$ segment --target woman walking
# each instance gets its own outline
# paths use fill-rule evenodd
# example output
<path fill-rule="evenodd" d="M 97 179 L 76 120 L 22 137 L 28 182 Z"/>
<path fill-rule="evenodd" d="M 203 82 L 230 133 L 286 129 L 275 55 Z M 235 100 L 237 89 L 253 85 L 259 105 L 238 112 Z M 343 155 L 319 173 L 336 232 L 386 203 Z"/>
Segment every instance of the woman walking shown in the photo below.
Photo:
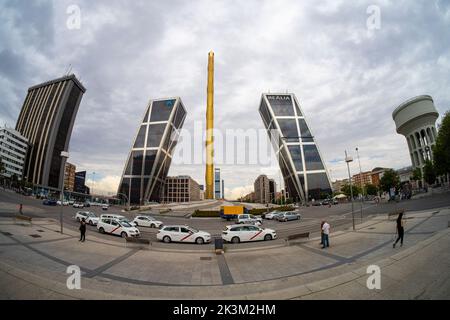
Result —
<path fill-rule="evenodd" d="M 396 226 L 398 238 L 396 240 L 393 245 L 393 248 L 396 248 L 395 247 L 399 240 L 400 242 L 401 247 L 403 245 L 404 233 L 404 227 L 403 212 L 401 212 L 398 217 L 396 221 Z"/>

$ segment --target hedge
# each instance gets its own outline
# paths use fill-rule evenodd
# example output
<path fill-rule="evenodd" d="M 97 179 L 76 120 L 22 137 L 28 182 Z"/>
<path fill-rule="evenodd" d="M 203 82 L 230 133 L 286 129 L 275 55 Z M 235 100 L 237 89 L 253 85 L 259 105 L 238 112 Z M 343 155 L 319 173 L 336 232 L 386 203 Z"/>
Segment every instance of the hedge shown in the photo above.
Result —
<path fill-rule="evenodd" d="M 249 210 L 249 214 L 256 215 L 260 215 L 264 214 L 268 212 L 277 211 L 292 211 L 295 209 L 291 206 L 280 206 L 282 207 L 272 208 L 254 208 Z"/>
<path fill-rule="evenodd" d="M 206 211 L 199 210 L 195 210 L 193 214 L 192 213 L 192 217 L 220 217 L 220 211 L 208 210 L 210 211 L 204 210 Z"/>

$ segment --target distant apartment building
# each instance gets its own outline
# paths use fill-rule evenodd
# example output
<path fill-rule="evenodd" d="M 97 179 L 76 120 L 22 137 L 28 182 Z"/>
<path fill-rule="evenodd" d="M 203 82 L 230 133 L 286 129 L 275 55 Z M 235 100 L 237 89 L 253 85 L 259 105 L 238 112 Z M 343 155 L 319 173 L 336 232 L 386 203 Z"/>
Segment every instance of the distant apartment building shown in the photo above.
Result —
<path fill-rule="evenodd" d="M 16 124 L 16 130 L 28 140 L 29 146 L 28 156 L 25 163 L 23 175 L 26 181 L 30 182 L 37 186 L 60 190 L 63 183 L 64 168 L 61 152 L 68 151 L 71 134 L 80 102 L 86 89 L 73 74 L 50 81 L 45 82 L 29 88 Z"/>
<path fill-rule="evenodd" d="M 372 184 L 372 171 L 368 171 L 366 172 L 358 173 L 352 176 L 352 183 L 357 186 L 365 186 L 369 184 Z"/>
<path fill-rule="evenodd" d="M 176 176 L 174 177 L 167 177 L 163 189 L 163 202 L 168 203 L 181 203 L 186 202 L 197 201 L 201 200 L 200 191 L 200 185 L 194 180 L 189 176 Z"/>
<path fill-rule="evenodd" d="M 28 147 L 27 139 L 14 129 L 3 127 L 5 128 L 0 128 L 0 158 L 2 162 L 4 167 L 4 171 L 3 176 L 8 177 L 15 175 L 17 176 L 19 181 L 23 178 L 24 166 L 26 160 Z"/>
<path fill-rule="evenodd" d="M 371 178 L 372 184 L 378 187 L 380 186 L 380 182 L 382 177 L 383 177 L 385 171 L 389 169 L 387 168 L 375 167 L 371 172 Z"/>
<path fill-rule="evenodd" d="M 260 203 L 271 203 L 273 199 L 273 197 L 275 193 L 275 183 L 273 179 L 269 179 L 266 175 L 261 175 L 254 181 L 254 186 L 255 202 Z"/>
<path fill-rule="evenodd" d="M 76 166 L 70 163 L 66 162 L 65 165 L 64 185 L 64 189 L 73 192 L 75 189 L 75 182 Z"/>
<path fill-rule="evenodd" d="M 252 192 L 250 193 L 246 195 L 245 195 L 239 199 L 242 202 L 255 202 L 255 194 L 256 193 Z"/>

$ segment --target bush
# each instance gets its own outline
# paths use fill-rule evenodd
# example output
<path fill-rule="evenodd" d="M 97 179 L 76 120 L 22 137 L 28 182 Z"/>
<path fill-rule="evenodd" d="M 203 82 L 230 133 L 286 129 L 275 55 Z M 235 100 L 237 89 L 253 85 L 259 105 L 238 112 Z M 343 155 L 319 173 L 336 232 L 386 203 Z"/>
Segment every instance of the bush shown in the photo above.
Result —
<path fill-rule="evenodd" d="M 192 213 L 192 217 L 220 217 L 220 211 L 214 210 L 207 210 L 203 211 L 199 210 L 195 210 L 193 214 Z"/>

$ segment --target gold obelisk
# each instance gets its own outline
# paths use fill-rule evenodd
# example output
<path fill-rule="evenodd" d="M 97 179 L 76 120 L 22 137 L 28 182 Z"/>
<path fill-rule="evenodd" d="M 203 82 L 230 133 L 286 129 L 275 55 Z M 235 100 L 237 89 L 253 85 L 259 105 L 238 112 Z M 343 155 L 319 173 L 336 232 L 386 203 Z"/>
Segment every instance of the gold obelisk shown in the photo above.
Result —
<path fill-rule="evenodd" d="M 214 110 L 213 106 L 214 94 L 214 52 L 210 51 L 208 54 L 208 69 L 207 92 L 207 98 L 206 121 L 206 161 L 205 184 L 206 184 L 205 199 L 214 199 L 214 165 L 213 161 L 214 153 L 214 139 L 213 135 L 214 121 Z"/>

